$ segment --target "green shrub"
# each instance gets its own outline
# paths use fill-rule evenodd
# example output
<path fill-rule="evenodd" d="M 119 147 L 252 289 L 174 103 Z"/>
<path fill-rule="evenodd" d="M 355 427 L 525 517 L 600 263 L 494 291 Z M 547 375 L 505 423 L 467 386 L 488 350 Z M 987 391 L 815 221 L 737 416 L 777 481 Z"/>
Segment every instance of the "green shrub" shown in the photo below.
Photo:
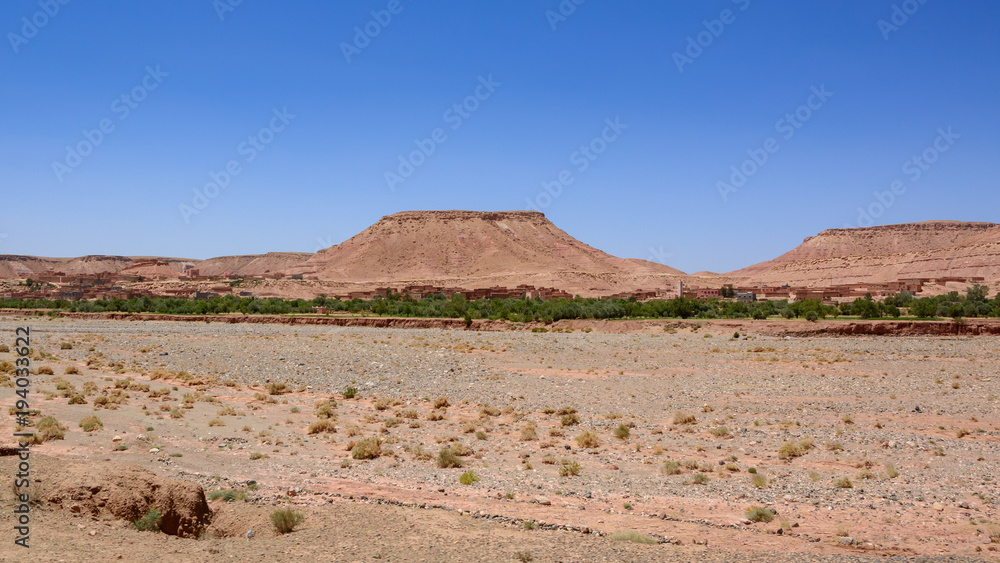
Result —
<path fill-rule="evenodd" d="M 746 514 L 747 519 L 753 522 L 771 522 L 774 517 L 774 513 L 770 509 L 763 507 L 751 507 Z"/>
<path fill-rule="evenodd" d="M 576 437 L 576 441 L 581 448 L 595 448 L 599 447 L 600 443 L 598 436 L 593 431 L 586 431 Z"/>
<path fill-rule="evenodd" d="M 276 531 L 280 534 L 287 534 L 291 532 L 304 521 L 304 515 L 290 509 L 277 509 L 270 516 L 271 521 Z"/>
<path fill-rule="evenodd" d="M 630 429 L 624 424 L 618 424 L 620 425 L 614 429 L 614 435 L 618 438 L 622 440 L 627 440 L 630 436 Z"/>
<path fill-rule="evenodd" d="M 343 397 L 346 399 L 351 399 L 355 397 L 358 393 L 358 389 L 354 387 L 348 387 L 343 393 Z"/>
<path fill-rule="evenodd" d="M 579 475 L 581 469 L 578 463 L 575 461 L 564 459 L 560 461 L 559 474 L 562 477 L 576 476 Z"/>
<path fill-rule="evenodd" d="M 805 438 L 798 441 L 790 441 L 783 444 L 779 449 L 779 459 L 784 460 L 802 456 L 814 447 L 813 440 L 812 438 Z"/>
<path fill-rule="evenodd" d="M 661 472 L 667 475 L 677 475 L 682 473 L 681 464 L 675 461 L 666 460 L 661 468 Z"/>
<path fill-rule="evenodd" d="M 103 424 L 98 417 L 94 416 L 88 416 L 80 421 L 79 426 L 81 428 L 86 432 L 91 432 L 103 428 Z"/>
<path fill-rule="evenodd" d="M 437 465 L 441 468 L 460 468 L 465 464 L 449 447 L 444 447 L 439 452 L 437 459 Z"/>
<path fill-rule="evenodd" d="M 461 475 L 459 480 L 461 484 L 466 485 L 470 485 L 481 480 L 473 471 L 470 470 L 465 472 Z"/>
<path fill-rule="evenodd" d="M 155 509 L 151 509 L 146 514 L 146 515 L 134 522 L 135 528 L 140 531 L 159 531 L 162 519 L 161 513 Z"/>
<path fill-rule="evenodd" d="M 321 419 L 310 424 L 308 428 L 308 434 L 329 433 L 335 433 L 337 432 L 335 424 L 331 419 Z"/>

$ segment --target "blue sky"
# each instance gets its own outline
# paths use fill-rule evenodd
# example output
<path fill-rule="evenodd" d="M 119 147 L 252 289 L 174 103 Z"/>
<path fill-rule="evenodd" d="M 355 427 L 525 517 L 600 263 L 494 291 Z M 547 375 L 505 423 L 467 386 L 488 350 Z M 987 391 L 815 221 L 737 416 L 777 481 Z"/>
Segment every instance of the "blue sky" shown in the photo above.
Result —
<path fill-rule="evenodd" d="M 309 251 L 341 242 L 388 214 L 410 209 L 538 210 L 581 241 L 616 255 L 657 260 L 687 271 L 728 271 L 772 258 L 825 228 L 943 219 L 995 222 L 1000 204 L 1000 3 L 984 0 L 851 0 L 835 3 L 747 0 L 612 3 L 587 0 L 500 2 L 381 0 L 366 2 L 279 2 L 220 0 L 85 3 L 79 0 L 37 0 L 0 3 L 0 78 L 0 253 L 69 256 L 88 254 L 157 255 L 195 258 L 274 251 Z"/>

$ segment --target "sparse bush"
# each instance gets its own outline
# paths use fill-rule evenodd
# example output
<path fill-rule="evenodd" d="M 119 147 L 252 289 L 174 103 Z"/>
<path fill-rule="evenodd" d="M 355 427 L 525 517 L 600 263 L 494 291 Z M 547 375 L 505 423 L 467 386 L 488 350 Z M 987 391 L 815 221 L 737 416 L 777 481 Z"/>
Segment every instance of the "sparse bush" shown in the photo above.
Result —
<path fill-rule="evenodd" d="M 764 507 L 751 507 L 746 514 L 747 519 L 753 522 L 770 522 L 774 519 L 774 514 L 772 510 Z"/>
<path fill-rule="evenodd" d="M 630 429 L 624 424 L 619 424 L 614 431 L 614 435 L 618 438 L 622 440 L 627 440 L 630 436 Z"/>
<path fill-rule="evenodd" d="M 98 417 L 94 416 L 88 416 L 80 421 L 79 426 L 81 428 L 86 432 L 90 432 L 94 431 L 99 430 L 103 428 L 103 424 Z"/>
<path fill-rule="evenodd" d="M 66 375 L 78 375 L 81 373 L 79 369 L 75 366 L 68 366 L 64 371 L 65 376 Z"/>
<path fill-rule="evenodd" d="M 279 395 L 284 394 L 290 392 L 290 390 L 285 383 L 272 382 L 268 384 L 268 391 L 269 395 Z"/>
<path fill-rule="evenodd" d="M 886 463 L 885 468 L 887 476 L 891 479 L 898 477 L 900 474 L 894 465 L 890 463 Z"/>
<path fill-rule="evenodd" d="M 724 426 L 720 426 L 709 431 L 713 436 L 720 437 L 727 437 L 730 433 L 728 427 Z"/>
<path fill-rule="evenodd" d="M 579 417 L 576 413 L 568 413 L 561 416 L 561 426 L 566 427 L 572 426 L 577 424 L 581 421 Z"/>
<path fill-rule="evenodd" d="M 440 409 L 447 408 L 450 404 L 448 398 L 443 396 L 436 399 L 433 404 L 435 409 Z"/>
<path fill-rule="evenodd" d="M 486 440 L 488 437 L 487 433 L 483 431 L 477 431 L 475 434 L 478 440 Z"/>
<path fill-rule="evenodd" d="M 348 387 L 343 393 L 344 399 L 353 399 L 358 393 L 358 389 L 354 387 Z"/>
<path fill-rule="evenodd" d="M 710 480 L 706 474 L 698 473 L 694 475 L 693 474 L 691 484 L 700 485 L 707 484 Z"/>
<path fill-rule="evenodd" d="M 471 485 L 476 482 L 480 481 L 480 477 L 470 470 L 465 472 L 461 475 L 459 480 L 461 484 L 466 485 Z"/>
<path fill-rule="evenodd" d="M 63 350 L 72 350 L 73 348 L 72 344 L 67 342 L 61 342 L 60 345 L 60 349 Z"/>
<path fill-rule="evenodd" d="M 47 366 L 42 366 L 38 368 L 36 373 L 39 375 L 54 375 L 54 371 L 51 367 Z"/>
<path fill-rule="evenodd" d="M 276 531 L 280 534 L 287 534 L 291 532 L 304 521 L 304 515 L 290 509 L 277 509 L 270 516 L 271 521 Z"/>
<path fill-rule="evenodd" d="M 520 441 L 533 441 L 537 440 L 537 435 L 535 426 L 530 424 L 522 429 L 520 435 Z"/>
<path fill-rule="evenodd" d="M 661 468 L 661 472 L 667 475 L 677 475 L 682 473 L 681 464 L 675 461 L 666 460 Z"/>
<path fill-rule="evenodd" d="M 486 416 L 495 417 L 500 415 L 500 409 L 496 407 L 488 406 L 484 406 L 480 412 Z"/>
<path fill-rule="evenodd" d="M 768 479 L 764 475 L 760 474 L 753 474 L 750 478 L 750 484 L 755 488 L 762 489 L 768 487 Z"/>
<path fill-rule="evenodd" d="M 696 415 L 690 414 L 680 411 L 674 414 L 673 423 L 675 425 L 691 425 L 696 423 Z"/>
<path fill-rule="evenodd" d="M 87 404 L 87 402 L 82 394 L 75 394 L 69 399 L 68 404 L 72 405 L 75 404 Z"/>
<path fill-rule="evenodd" d="M 805 438 L 798 441 L 790 441 L 783 444 L 779 449 L 779 459 L 783 460 L 796 458 L 804 455 L 814 447 L 813 440 L 812 438 Z"/>
<path fill-rule="evenodd" d="M 160 528 L 162 520 L 162 516 L 160 512 L 154 509 L 150 509 L 146 514 L 146 515 L 134 522 L 135 528 L 140 531 L 160 531 Z"/>
<path fill-rule="evenodd" d="M 579 475 L 581 469 L 578 463 L 575 461 L 564 459 L 560 461 L 559 474 L 562 477 L 576 476 Z"/>
<path fill-rule="evenodd" d="M 444 447 L 438 452 L 437 463 L 438 467 L 443 468 L 459 468 L 464 465 L 463 461 L 448 447 Z"/>
<path fill-rule="evenodd" d="M 352 458 L 361 460 L 370 459 L 374 459 L 380 456 L 382 452 L 382 441 L 376 437 L 370 437 L 360 440 L 351 450 Z"/>
<path fill-rule="evenodd" d="M 218 418 L 216 418 L 209 421 L 208 424 L 209 427 L 224 426 L 225 422 Z"/>
<path fill-rule="evenodd" d="M 64 439 L 65 435 L 66 427 L 58 422 L 53 416 L 45 416 L 36 423 L 36 431 L 35 435 L 43 442 L 59 439 Z"/>
<path fill-rule="evenodd" d="M 169 411 L 169 416 L 172 418 L 176 419 L 183 418 L 184 414 L 184 412 L 178 408 L 175 407 Z"/>
<path fill-rule="evenodd" d="M 600 443 L 598 436 L 593 431 L 586 431 L 576 437 L 577 444 L 582 448 L 595 448 L 599 447 Z"/>
<path fill-rule="evenodd" d="M 269 456 L 268 455 L 260 452 L 252 452 L 249 457 L 250 460 L 256 460 L 265 459 Z"/>
<path fill-rule="evenodd" d="M 336 427 L 333 421 L 329 419 L 321 419 L 310 424 L 308 428 L 308 434 L 329 433 L 336 433 Z"/>
<path fill-rule="evenodd" d="M 853 484 L 848 477 L 842 477 L 834 480 L 834 486 L 838 488 L 853 488 Z"/>

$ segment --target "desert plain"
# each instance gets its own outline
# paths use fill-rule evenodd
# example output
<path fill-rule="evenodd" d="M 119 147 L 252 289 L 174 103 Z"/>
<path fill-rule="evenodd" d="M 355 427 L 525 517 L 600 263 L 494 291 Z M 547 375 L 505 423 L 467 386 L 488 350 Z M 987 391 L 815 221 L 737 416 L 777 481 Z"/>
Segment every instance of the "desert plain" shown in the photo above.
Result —
<path fill-rule="evenodd" d="M 997 381 L 1000 338 L 991 335 L 889 336 L 788 335 L 780 321 L 561 321 L 546 326 L 492 331 L 192 322 L 90 320 L 41 317 L 2 317 L 0 334 L 29 325 L 32 337 L 31 408 L 58 421 L 31 446 L 33 501 L 30 558 L 41 561 L 139 560 L 204 561 L 271 561 L 312 557 L 342 561 L 436 561 L 457 560 L 530 561 L 851 560 L 899 557 L 933 560 L 1000 559 L 1000 486 L 1000 386 Z M 176 535 L 137 530 L 132 517 L 165 501 L 172 509 Z M 305 517 L 290 533 L 279 534 L 269 517 L 277 509 L 291 509 Z M 15 526 L 13 487 L 0 489 L 5 536 Z M 27 560 L 10 537 L 0 549 L 0 560 Z M 0 433 L 13 446 L 15 417 L 4 417 Z M 0 456 L 0 471 L 16 474 L 17 455 Z M 0 404 L 14 406 L 14 387 L 0 387 Z M 0 361 L 16 359 L 11 341 Z"/>

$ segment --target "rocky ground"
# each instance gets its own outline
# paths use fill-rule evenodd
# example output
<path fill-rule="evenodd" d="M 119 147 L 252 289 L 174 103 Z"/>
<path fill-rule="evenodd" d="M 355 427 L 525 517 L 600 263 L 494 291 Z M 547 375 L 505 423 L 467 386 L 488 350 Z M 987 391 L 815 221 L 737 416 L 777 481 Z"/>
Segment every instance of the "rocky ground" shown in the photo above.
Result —
<path fill-rule="evenodd" d="M 64 424 L 63 437 L 32 446 L 32 455 L 87 462 L 100 474 L 102 465 L 135 464 L 162 476 L 197 482 L 208 492 L 234 490 L 236 501 L 212 500 L 213 521 L 195 540 L 136 531 L 131 524 L 104 512 L 73 511 L 73 499 L 50 492 L 34 523 L 32 555 L 75 562 L 93 551 L 133 560 L 131 544 L 176 555 L 173 560 L 264 560 L 334 551 L 337 559 L 442 560 L 731 560 L 785 553 L 787 560 L 886 557 L 999 558 L 1000 387 L 995 366 L 1000 354 L 1000 337 L 785 337 L 736 332 L 725 322 L 606 331 L 608 323 L 581 324 L 545 333 L 0 317 L 1 343 L 13 347 L 15 326 L 32 327 L 32 407 Z M 292 507 L 306 515 L 296 532 L 280 536 L 267 520 L 277 507 Z M 10 490 L 2 490 L 4 529 L 13 521 Z M 14 405 L 14 388 L 0 386 L 0 404 Z M 9 537 L 0 549 L 4 561 L 18 556 Z M 651 546 L 622 540 L 621 532 L 638 532 Z M 93 415 L 102 425 L 85 432 L 79 423 Z M 0 427 L 0 435 L 12 435 L 15 421 L 11 416 Z M 14 354 L 0 350 L 0 362 L 14 362 Z M 749 508 L 765 521 L 750 521 Z"/>

